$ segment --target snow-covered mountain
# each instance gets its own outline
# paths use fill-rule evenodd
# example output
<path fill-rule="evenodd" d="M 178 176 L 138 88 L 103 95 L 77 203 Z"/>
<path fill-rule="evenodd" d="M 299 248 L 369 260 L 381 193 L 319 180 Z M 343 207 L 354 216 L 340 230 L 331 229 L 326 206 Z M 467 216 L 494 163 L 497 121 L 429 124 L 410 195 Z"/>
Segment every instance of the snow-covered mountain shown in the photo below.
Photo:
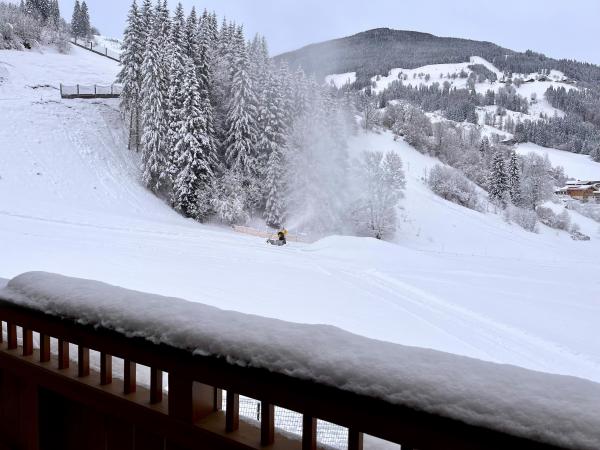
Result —
<path fill-rule="evenodd" d="M 397 152 L 403 159 L 407 182 L 399 233 L 394 244 L 359 238 L 333 236 L 311 244 L 292 243 L 283 249 L 267 246 L 262 239 L 235 233 L 228 228 L 204 225 L 180 217 L 141 185 L 138 156 L 128 151 L 116 100 L 61 100 L 58 84 L 112 83 L 119 68 L 115 62 L 75 48 L 69 56 L 48 50 L 31 52 L 0 51 L 0 103 L 3 112 L 0 127 L 0 278 L 9 278 L 26 271 L 41 270 L 100 280 L 130 288 L 181 297 L 229 309 L 300 322 L 331 324 L 368 337 L 439 350 L 551 372 L 569 374 L 600 381 L 600 342 L 588 339 L 595 334 L 600 305 L 597 298 L 600 241 L 596 222 L 572 213 L 592 242 L 573 242 L 566 233 L 542 227 L 536 235 L 508 223 L 490 207 L 486 214 L 469 210 L 434 196 L 422 179 L 439 160 L 420 153 L 388 132 L 361 132 L 349 142 L 352 156 L 366 149 Z"/>

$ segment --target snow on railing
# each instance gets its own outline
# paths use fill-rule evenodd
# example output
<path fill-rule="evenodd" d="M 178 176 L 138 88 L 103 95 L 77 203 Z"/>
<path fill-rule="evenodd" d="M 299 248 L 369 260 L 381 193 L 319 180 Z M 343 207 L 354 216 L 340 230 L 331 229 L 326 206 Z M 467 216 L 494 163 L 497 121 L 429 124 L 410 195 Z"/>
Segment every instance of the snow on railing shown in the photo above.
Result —
<path fill-rule="evenodd" d="M 111 50 L 104 46 L 96 45 L 93 41 L 81 40 L 75 38 L 70 41 L 75 45 L 114 60 L 120 62 L 121 56 L 118 52 Z"/>
<path fill-rule="evenodd" d="M 119 97 L 122 91 L 122 85 L 118 84 L 106 85 L 79 85 L 81 84 L 73 85 L 68 85 L 60 84 L 60 93 L 62 98 L 115 98 Z"/>
<path fill-rule="evenodd" d="M 401 444 L 402 448 L 559 449 L 597 450 L 600 446 L 600 384 L 577 378 L 536 372 L 513 366 L 497 364 L 432 350 L 409 347 L 361 337 L 327 325 L 304 325 L 223 310 L 198 303 L 128 290 L 93 281 L 36 272 L 16 276 L 0 293 L 0 320 L 7 322 L 8 350 L 17 349 L 17 326 L 22 327 L 23 355 L 33 355 L 32 330 L 41 332 L 40 356 L 49 361 L 49 333 L 59 333 L 58 366 L 68 367 L 70 342 L 83 348 L 83 377 L 89 376 L 89 347 L 101 351 L 101 384 L 112 383 L 112 356 L 124 358 L 129 371 L 124 373 L 126 394 L 135 388 L 135 361 L 151 367 L 150 403 L 162 402 L 162 371 L 169 374 L 169 414 L 176 418 L 185 411 L 186 420 L 191 420 L 191 381 L 202 383 L 207 414 L 220 408 L 220 396 L 210 389 L 226 388 L 225 428 L 228 433 L 239 429 L 240 393 L 261 400 L 260 425 L 265 446 L 274 443 L 275 404 L 303 413 L 302 426 L 303 448 L 316 449 L 317 417 L 348 427 L 348 448 L 361 449 L 362 431 Z"/>

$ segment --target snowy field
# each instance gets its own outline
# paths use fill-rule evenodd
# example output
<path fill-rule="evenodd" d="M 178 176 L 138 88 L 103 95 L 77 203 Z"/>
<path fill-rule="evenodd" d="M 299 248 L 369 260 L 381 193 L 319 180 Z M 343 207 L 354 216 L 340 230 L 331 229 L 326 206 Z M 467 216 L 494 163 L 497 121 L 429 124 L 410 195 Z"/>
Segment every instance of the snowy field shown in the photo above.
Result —
<path fill-rule="evenodd" d="M 600 164 L 592 160 L 589 155 L 577 154 L 565 151 L 544 147 L 531 143 L 522 143 L 517 146 L 516 151 L 520 154 L 535 153 L 542 156 L 547 155 L 553 166 L 562 166 L 565 170 L 566 175 L 577 180 L 592 181 L 600 180 Z"/>
<path fill-rule="evenodd" d="M 361 335 L 402 344 L 423 347 L 555 373 L 567 374 L 600 381 L 600 340 L 595 339 L 600 308 L 599 250 L 600 238 L 596 224 L 590 221 L 581 230 L 592 236 L 591 242 L 574 242 L 565 234 L 544 228 L 536 235 L 504 222 L 500 215 L 475 213 L 433 196 L 421 180 L 437 160 L 422 155 L 386 133 L 356 136 L 350 144 L 353 155 L 364 149 L 399 152 L 404 161 L 408 184 L 396 243 L 346 237 L 331 237 L 310 245 L 292 244 L 284 248 L 267 247 L 262 239 L 236 234 L 223 227 L 205 226 L 179 217 L 138 183 L 137 157 L 128 152 L 115 101 L 60 100 L 58 83 L 111 83 L 119 69 L 115 62 L 76 48 L 72 54 L 0 51 L 0 108 L 10 113 L 0 116 L 0 277 L 11 278 L 25 271 L 40 270 L 96 279 L 138 290 L 185 298 L 228 309 L 298 322 L 330 324 Z"/>

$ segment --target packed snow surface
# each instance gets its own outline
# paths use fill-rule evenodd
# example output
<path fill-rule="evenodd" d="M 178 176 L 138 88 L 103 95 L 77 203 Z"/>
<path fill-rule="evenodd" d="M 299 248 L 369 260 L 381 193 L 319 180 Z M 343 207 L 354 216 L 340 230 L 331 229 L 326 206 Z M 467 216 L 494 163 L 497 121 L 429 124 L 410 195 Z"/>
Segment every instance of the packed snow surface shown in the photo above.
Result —
<path fill-rule="evenodd" d="M 516 148 L 517 153 L 522 155 L 530 153 L 534 153 L 543 156 L 547 155 L 553 166 L 561 166 L 565 169 L 565 173 L 568 177 L 579 180 L 588 181 L 600 181 L 600 163 L 593 161 L 589 155 L 579 154 L 569 152 L 540 146 L 532 143 L 521 143 Z"/>
<path fill-rule="evenodd" d="M 260 368 L 298 378 L 310 380 L 435 414 L 569 448 L 596 450 L 600 445 L 600 384 L 572 377 L 544 374 L 507 365 L 494 364 L 436 351 L 403 346 L 369 339 L 326 325 L 304 325 L 222 310 L 211 306 L 123 289 L 98 282 L 39 272 L 31 272 L 15 277 L 0 294 L 1 299 L 63 318 L 116 331 L 126 336 L 134 336 L 184 349 L 198 355 L 223 357 L 232 364 Z"/>
<path fill-rule="evenodd" d="M 263 239 L 237 234 L 224 227 L 202 225 L 180 217 L 139 183 L 139 155 L 129 151 L 116 100 L 61 100 L 57 88 L 60 83 L 110 84 L 119 70 L 116 62 L 75 47 L 71 56 L 54 53 L 0 51 L 0 249 L 0 277 L 10 278 L 27 271 L 38 270 L 97 280 L 137 290 L 186 298 L 225 309 L 302 323 L 329 324 L 371 338 L 407 345 L 423 347 L 542 371 L 581 377 L 600 382 L 600 340 L 595 339 L 600 311 L 600 260 L 600 234 L 591 219 L 582 230 L 593 238 L 586 243 L 572 241 L 566 233 L 540 227 L 540 234 L 529 233 L 490 212 L 482 215 L 434 196 L 422 180 L 437 161 L 387 133 L 360 133 L 350 141 L 350 154 L 355 158 L 363 150 L 396 151 L 403 159 L 407 183 L 396 242 L 333 236 L 310 245 L 293 243 L 283 248 L 268 247 Z"/>

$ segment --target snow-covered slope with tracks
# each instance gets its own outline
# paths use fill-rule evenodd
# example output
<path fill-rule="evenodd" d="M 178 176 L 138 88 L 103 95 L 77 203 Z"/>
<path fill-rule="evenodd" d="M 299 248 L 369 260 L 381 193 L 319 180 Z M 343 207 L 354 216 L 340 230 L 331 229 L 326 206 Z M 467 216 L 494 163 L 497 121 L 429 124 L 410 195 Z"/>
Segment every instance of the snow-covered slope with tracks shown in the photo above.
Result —
<path fill-rule="evenodd" d="M 59 83 L 111 83 L 118 70 L 117 63 L 77 48 L 68 57 L 50 52 L 0 52 L 0 108 L 0 277 L 9 278 L 26 271 L 41 270 L 100 280 L 138 290 L 187 298 L 223 308 L 305 323 L 327 323 L 372 338 L 444 351 L 556 373 L 569 374 L 600 381 L 600 341 L 593 340 L 600 312 L 598 262 L 600 235 L 585 243 L 572 242 L 566 234 L 545 229 L 534 235 L 504 222 L 500 215 L 472 212 L 432 195 L 421 179 L 436 162 L 386 133 L 359 135 L 350 142 L 353 156 L 364 149 L 393 150 L 403 157 L 408 184 L 396 243 L 336 236 L 311 244 L 292 244 L 283 248 L 268 247 L 262 239 L 236 234 L 225 228 L 203 225 L 181 218 L 139 184 L 138 157 L 128 151 L 115 101 L 61 100 L 56 88 Z"/>

